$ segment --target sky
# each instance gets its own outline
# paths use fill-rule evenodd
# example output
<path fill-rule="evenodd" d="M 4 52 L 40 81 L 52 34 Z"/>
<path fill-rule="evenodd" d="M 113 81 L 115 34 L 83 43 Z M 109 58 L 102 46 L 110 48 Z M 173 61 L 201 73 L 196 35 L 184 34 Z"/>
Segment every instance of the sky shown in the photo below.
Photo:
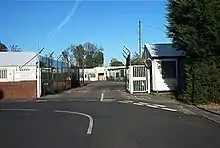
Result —
<path fill-rule="evenodd" d="M 54 0 L 25 0 L 21 1 L 5 0 L 0 0 L 0 6 L 4 6 L 0 9 L 1 22 L 0 23 L 0 41 L 8 46 L 16 44 L 25 51 L 32 51 L 37 52 L 39 47 L 44 47 L 45 48 L 42 54 L 47 54 L 54 51 L 57 57 L 61 52 L 72 44 L 82 44 L 86 42 L 90 42 L 102 46 L 104 49 L 105 65 L 108 65 L 112 58 L 117 58 L 123 62 L 125 61 L 122 55 L 123 46 L 126 45 L 133 53 L 138 51 L 138 20 L 142 20 L 142 43 L 164 43 L 171 42 L 171 40 L 167 38 L 165 25 L 166 23 L 166 0 L 139 0 L 141 1 L 123 0 L 119 1 L 115 0 L 95 0 L 62 1 Z"/>

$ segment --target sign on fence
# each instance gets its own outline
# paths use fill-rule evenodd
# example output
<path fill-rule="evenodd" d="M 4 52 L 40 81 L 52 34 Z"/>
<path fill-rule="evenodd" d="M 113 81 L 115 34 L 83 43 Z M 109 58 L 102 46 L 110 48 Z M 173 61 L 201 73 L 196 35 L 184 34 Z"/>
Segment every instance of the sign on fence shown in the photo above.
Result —
<path fill-rule="evenodd" d="M 30 71 L 15 71 L 15 81 L 25 81 L 36 80 L 36 71 L 32 70 Z"/>

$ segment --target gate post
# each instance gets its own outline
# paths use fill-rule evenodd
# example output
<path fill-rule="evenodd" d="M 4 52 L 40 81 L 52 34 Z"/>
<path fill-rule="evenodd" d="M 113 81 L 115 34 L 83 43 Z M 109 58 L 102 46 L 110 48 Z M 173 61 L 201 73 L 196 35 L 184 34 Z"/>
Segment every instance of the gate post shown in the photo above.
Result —
<path fill-rule="evenodd" d="M 151 84 L 150 79 L 150 70 L 151 69 L 147 68 L 147 90 L 149 94 L 150 92 L 151 87 L 150 84 Z"/>
<path fill-rule="evenodd" d="M 130 88 L 130 92 L 132 95 L 134 90 L 133 85 L 133 66 L 129 66 L 130 72 L 129 76 L 129 80 L 130 84 L 129 82 Z"/>

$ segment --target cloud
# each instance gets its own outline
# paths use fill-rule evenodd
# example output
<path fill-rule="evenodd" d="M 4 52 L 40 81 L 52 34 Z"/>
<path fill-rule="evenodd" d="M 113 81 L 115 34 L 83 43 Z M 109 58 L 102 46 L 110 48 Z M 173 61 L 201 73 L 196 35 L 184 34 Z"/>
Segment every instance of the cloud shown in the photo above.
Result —
<path fill-rule="evenodd" d="M 58 25 L 56 29 L 53 30 L 49 33 L 48 34 L 46 38 L 46 39 L 50 39 L 51 37 L 55 32 L 60 30 L 63 26 L 69 22 L 71 18 L 75 13 L 75 12 L 78 7 L 78 6 L 82 0 L 77 0 L 75 3 L 75 4 L 72 9 L 70 13 L 68 13 L 64 20 Z"/>

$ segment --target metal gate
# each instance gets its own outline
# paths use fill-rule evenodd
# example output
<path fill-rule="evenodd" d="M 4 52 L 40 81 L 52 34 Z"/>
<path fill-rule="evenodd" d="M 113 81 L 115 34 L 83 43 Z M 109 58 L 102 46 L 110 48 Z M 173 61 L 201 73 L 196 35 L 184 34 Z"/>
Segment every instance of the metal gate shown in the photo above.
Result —
<path fill-rule="evenodd" d="M 148 90 L 148 75 L 147 68 L 143 65 L 136 65 L 132 66 L 129 66 L 128 73 L 128 89 L 131 94 L 135 93 L 136 92 L 147 92 Z"/>

